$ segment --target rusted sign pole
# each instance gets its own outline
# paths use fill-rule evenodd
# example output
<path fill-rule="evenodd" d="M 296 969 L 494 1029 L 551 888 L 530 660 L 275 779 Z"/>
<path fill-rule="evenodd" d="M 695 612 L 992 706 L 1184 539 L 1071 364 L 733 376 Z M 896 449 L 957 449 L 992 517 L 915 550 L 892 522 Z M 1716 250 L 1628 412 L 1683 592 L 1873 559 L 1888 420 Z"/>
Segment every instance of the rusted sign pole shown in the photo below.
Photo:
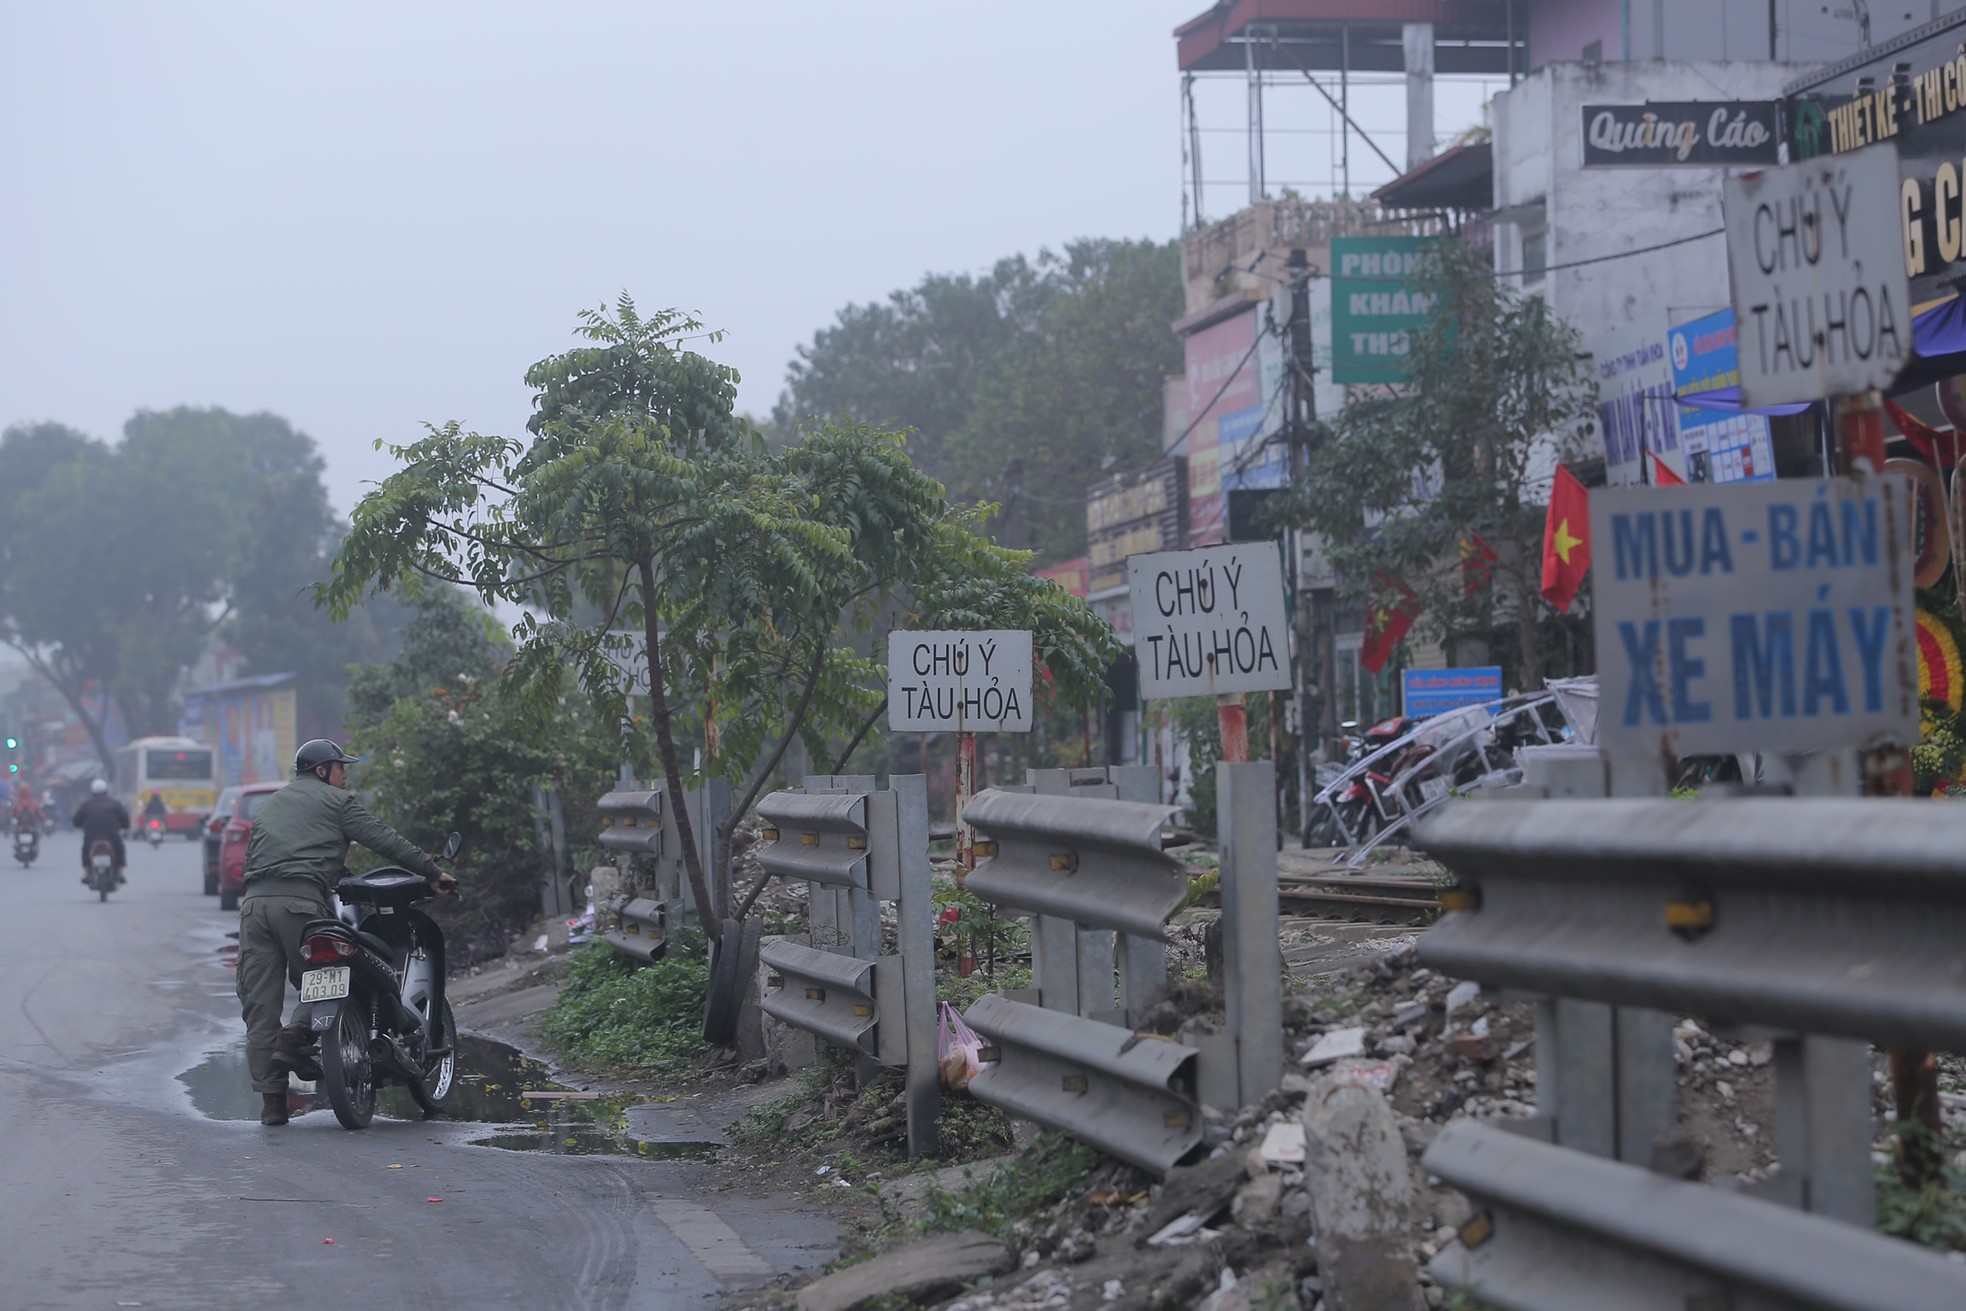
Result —
<path fill-rule="evenodd" d="M 1217 701 L 1221 759 L 1225 763 L 1245 763 L 1250 760 L 1246 706 L 1242 692 L 1218 695 Z"/>

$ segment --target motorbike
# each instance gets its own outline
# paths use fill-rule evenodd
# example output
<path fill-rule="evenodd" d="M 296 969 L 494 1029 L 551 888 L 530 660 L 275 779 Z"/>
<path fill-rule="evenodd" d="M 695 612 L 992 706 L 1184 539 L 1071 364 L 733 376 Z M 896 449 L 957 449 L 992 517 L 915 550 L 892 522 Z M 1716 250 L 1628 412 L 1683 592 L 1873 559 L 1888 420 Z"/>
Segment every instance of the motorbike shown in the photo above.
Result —
<path fill-rule="evenodd" d="M 40 834 L 33 820 L 24 816 L 13 821 L 13 855 L 24 868 L 29 867 L 39 855 Z"/>
<path fill-rule="evenodd" d="M 164 821 L 161 816 L 152 816 L 144 820 L 144 835 L 154 849 L 160 848 L 164 839 L 166 830 Z"/>
<path fill-rule="evenodd" d="M 89 847 L 89 886 L 98 893 L 99 901 L 105 901 L 117 882 L 114 847 L 108 840 L 98 839 Z"/>
<path fill-rule="evenodd" d="M 334 886 L 336 897 L 358 922 L 353 926 L 339 919 L 314 919 L 302 928 L 301 956 L 309 967 L 300 977 L 300 1000 L 311 1005 L 310 1031 L 319 1037 L 322 1081 L 337 1120 L 350 1131 L 367 1127 L 374 1116 L 379 1088 L 398 1083 L 407 1087 L 427 1119 L 438 1115 L 455 1079 L 456 1033 L 451 1007 L 444 995 L 444 939 L 438 924 L 416 906 L 437 895 L 424 876 L 390 865 L 365 874 L 345 877 Z M 455 857 L 461 838 L 453 832 L 441 853 L 446 861 Z"/>

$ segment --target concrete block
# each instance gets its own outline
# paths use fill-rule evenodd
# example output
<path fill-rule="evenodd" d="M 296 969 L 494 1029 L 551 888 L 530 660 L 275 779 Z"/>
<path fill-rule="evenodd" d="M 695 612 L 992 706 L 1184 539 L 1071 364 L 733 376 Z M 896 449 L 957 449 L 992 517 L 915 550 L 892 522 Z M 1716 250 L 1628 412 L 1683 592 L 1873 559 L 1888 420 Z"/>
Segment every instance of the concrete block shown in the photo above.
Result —
<path fill-rule="evenodd" d="M 1364 1082 L 1339 1075 L 1324 1080 L 1307 1099 L 1304 1114 L 1307 1141 L 1306 1184 L 1311 1196 L 1325 1306 L 1334 1311 L 1412 1311 L 1417 1293 L 1417 1271 L 1410 1243 L 1409 1216 L 1415 1199 L 1405 1146 L 1395 1116 L 1384 1096 Z"/>

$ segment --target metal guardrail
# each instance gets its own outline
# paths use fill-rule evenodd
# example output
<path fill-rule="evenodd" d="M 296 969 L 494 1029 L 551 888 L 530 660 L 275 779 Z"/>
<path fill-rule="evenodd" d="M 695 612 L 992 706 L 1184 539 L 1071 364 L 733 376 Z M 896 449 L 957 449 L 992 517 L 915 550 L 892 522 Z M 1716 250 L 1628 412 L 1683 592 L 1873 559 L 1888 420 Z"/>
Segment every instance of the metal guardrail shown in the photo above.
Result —
<path fill-rule="evenodd" d="M 772 973 L 762 1005 L 764 1011 L 781 1021 L 888 1064 L 905 1064 L 906 1035 L 895 999 L 901 995 L 898 957 L 885 957 L 875 961 L 862 960 L 781 939 L 765 945 L 760 957 Z M 881 1014 L 881 999 L 890 999 L 887 1016 Z M 881 1051 L 881 1037 L 887 1037 L 889 1051 Z"/>
<path fill-rule="evenodd" d="M 663 812 L 664 798 L 661 790 L 623 790 L 606 793 L 596 803 L 604 826 L 599 838 L 601 846 L 610 850 L 658 857 L 663 854 L 664 836 Z"/>
<path fill-rule="evenodd" d="M 926 787 L 923 777 L 895 775 L 884 792 L 874 790 L 872 776 L 809 777 L 805 791 L 779 791 L 758 801 L 762 838 L 755 855 L 766 875 L 808 883 L 810 945 L 781 941 L 766 945 L 762 957 L 773 973 L 761 1007 L 776 1018 L 857 1054 L 865 1077 L 876 1064 L 904 1068 L 911 1156 L 935 1151 L 939 1096 L 936 1043 L 932 888 L 929 868 Z M 895 902 L 896 953 L 884 953 L 880 904 Z"/>
<path fill-rule="evenodd" d="M 1583 1290 L 1630 1286 L 1632 1308 L 1688 1306 L 1738 1293 L 1741 1300 L 1710 1305 L 1839 1307 L 1966 1306 L 1966 1270 L 1867 1234 L 1874 1217 L 1869 1042 L 1959 1050 L 1966 1029 L 1966 858 L 1960 822 L 1946 808 L 1912 800 L 1799 797 L 1680 802 L 1666 799 L 1471 801 L 1447 807 L 1422 826 L 1417 842 L 1456 875 L 1444 918 L 1418 941 L 1418 959 L 1431 968 L 1537 997 L 1538 1115 L 1507 1127 L 1555 1146 L 1482 1139 L 1479 1154 L 1461 1132 L 1426 1157 L 1427 1168 L 1493 1203 L 1498 1247 L 1457 1267 L 1481 1302 L 1510 1309 L 1602 1304 Z M 1680 1014 L 1773 1043 L 1776 1175 L 1748 1196 L 1655 1180 L 1636 1170 L 1675 1121 L 1671 1022 Z M 1945 1277 L 1944 1295 L 1901 1297 L 1893 1280 L 1905 1268 Z M 1766 1239 L 1769 1259 L 1741 1254 Z M 1791 1276 L 1822 1268 L 1819 1285 Z"/>
<path fill-rule="evenodd" d="M 1966 1051 L 1966 827 L 1950 809 L 1911 799 L 1746 798 L 1697 804 L 1665 800 L 1475 802 L 1445 810 L 1423 830 L 1422 842 L 1463 884 L 1450 906 L 1474 897 L 1480 909 L 1448 915 L 1419 942 L 1423 961 L 1450 974 L 1537 993 L 1633 1005 L 1679 1014 L 1899 1045 Z"/>
<path fill-rule="evenodd" d="M 1174 807 L 1089 796 L 989 790 L 970 800 L 962 816 L 978 833 L 978 852 L 991 852 L 968 877 L 967 887 L 981 899 L 1032 917 L 1036 1006 L 1017 996 L 985 996 L 969 1009 L 967 1021 L 995 1047 L 969 1088 L 979 1099 L 1017 1115 L 1073 1134 L 1144 1168 L 1163 1174 L 1199 1142 L 1198 1105 L 1235 1109 L 1275 1088 L 1283 1072 L 1273 764 L 1218 765 L 1227 1030 L 1192 1046 L 1130 1031 L 1165 992 L 1165 922 L 1184 900 L 1189 880 L 1183 866 L 1163 853 L 1161 832 Z M 1062 782 L 1034 776 L 1034 788 Z"/>
<path fill-rule="evenodd" d="M 760 835 L 759 860 L 769 874 L 837 887 L 869 890 L 868 795 L 815 795 L 786 791 L 771 794 L 759 801 Z M 884 888 L 885 896 L 895 896 L 893 888 Z"/>
<path fill-rule="evenodd" d="M 1166 920 L 1185 897 L 1188 881 L 1184 866 L 1161 850 L 1160 830 L 1177 809 L 1173 806 L 987 791 L 970 800 L 964 818 L 987 838 L 989 855 L 968 875 L 967 886 L 980 897 L 1016 912 L 1062 917 L 1084 926 L 1151 938 L 1161 938 Z"/>
<path fill-rule="evenodd" d="M 600 937 L 616 950 L 646 962 L 652 962 L 662 958 L 668 946 L 666 912 L 662 902 L 652 898 L 633 898 L 615 912 L 605 914 L 605 926 Z"/>
<path fill-rule="evenodd" d="M 979 1100 L 1078 1138 L 1140 1167 L 1163 1175 L 1200 1143 L 1202 1126 L 1195 1079 L 1199 1052 L 1182 1044 L 987 994 L 968 1009 L 966 1021 L 993 1046 L 968 1088 Z"/>
<path fill-rule="evenodd" d="M 1478 1212 L 1428 1267 L 1440 1285 L 1467 1288 L 1480 1303 L 1504 1311 L 1566 1311 L 1615 1305 L 1623 1311 L 1676 1311 L 1751 1307 L 1759 1311 L 1883 1311 L 1966 1306 L 1966 1269 L 1933 1252 L 1847 1224 L 1528 1139 L 1500 1128 L 1463 1119 L 1448 1123 L 1423 1155 L 1425 1169 L 1468 1195 Z"/>

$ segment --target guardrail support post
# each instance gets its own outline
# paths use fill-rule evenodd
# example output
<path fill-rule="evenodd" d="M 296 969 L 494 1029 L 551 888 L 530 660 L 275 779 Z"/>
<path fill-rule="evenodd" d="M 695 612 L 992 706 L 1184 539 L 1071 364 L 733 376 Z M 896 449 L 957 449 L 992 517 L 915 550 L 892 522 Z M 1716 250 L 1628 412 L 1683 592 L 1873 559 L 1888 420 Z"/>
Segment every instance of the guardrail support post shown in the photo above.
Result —
<path fill-rule="evenodd" d="M 1217 764 L 1223 953 L 1227 972 L 1226 1011 L 1229 1031 L 1236 1037 L 1239 1105 L 1254 1102 L 1278 1086 L 1283 1074 L 1282 963 L 1277 934 L 1279 917 L 1274 761 L 1232 763 L 1225 761 Z"/>
<path fill-rule="evenodd" d="M 1158 940 L 1120 934 L 1117 940 L 1117 967 L 1124 1024 L 1136 1027 L 1143 1023 L 1147 1013 L 1166 995 L 1166 944 Z"/>
<path fill-rule="evenodd" d="M 1044 1009 L 1079 1014 L 1079 1002 L 1076 928 L 1072 921 L 1056 916 L 1037 915 L 1032 917 L 1033 981 Z"/>
<path fill-rule="evenodd" d="M 1773 1199 L 1866 1228 L 1875 1225 L 1875 1188 L 1869 1150 L 1871 1129 L 1869 1045 L 1841 1038 L 1784 1036 L 1773 1043 L 1777 1155 L 1782 1165 Z"/>
<path fill-rule="evenodd" d="M 939 1085 L 932 890 L 929 850 L 926 778 L 922 775 L 890 775 L 888 788 L 895 794 L 901 875 L 896 911 L 898 951 L 900 955 L 906 1013 L 907 1059 L 904 1078 L 910 1156 L 918 1158 L 934 1154 L 938 1147 Z"/>

